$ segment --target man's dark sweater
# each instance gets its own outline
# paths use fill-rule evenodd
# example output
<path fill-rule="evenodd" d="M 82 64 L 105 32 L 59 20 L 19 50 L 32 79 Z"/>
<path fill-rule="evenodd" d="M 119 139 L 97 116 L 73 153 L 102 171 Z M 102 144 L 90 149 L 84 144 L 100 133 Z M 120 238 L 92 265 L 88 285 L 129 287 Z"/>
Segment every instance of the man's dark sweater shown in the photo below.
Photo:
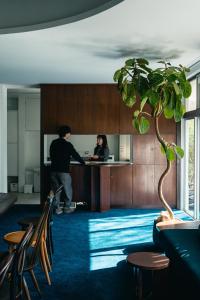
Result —
<path fill-rule="evenodd" d="M 75 149 L 71 143 L 67 141 L 63 138 L 59 138 L 51 142 L 50 151 L 51 167 L 51 171 L 56 172 L 70 173 L 69 172 L 69 166 L 71 157 L 75 158 L 74 159 L 82 164 L 85 164 L 84 160 L 82 159 Z"/>

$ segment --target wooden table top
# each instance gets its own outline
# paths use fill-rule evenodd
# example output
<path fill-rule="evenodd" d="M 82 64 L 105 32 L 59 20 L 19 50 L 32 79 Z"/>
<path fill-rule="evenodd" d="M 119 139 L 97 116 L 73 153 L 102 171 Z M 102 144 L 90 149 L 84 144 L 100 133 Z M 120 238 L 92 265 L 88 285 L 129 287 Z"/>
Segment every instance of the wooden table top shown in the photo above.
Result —
<path fill-rule="evenodd" d="M 155 252 L 134 252 L 136 253 L 132 253 L 127 256 L 127 262 L 131 264 L 133 266 L 141 268 L 139 269 L 154 270 L 161 270 L 167 268 L 169 265 L 169 258 L 167 258 L 164 254 Z"/>

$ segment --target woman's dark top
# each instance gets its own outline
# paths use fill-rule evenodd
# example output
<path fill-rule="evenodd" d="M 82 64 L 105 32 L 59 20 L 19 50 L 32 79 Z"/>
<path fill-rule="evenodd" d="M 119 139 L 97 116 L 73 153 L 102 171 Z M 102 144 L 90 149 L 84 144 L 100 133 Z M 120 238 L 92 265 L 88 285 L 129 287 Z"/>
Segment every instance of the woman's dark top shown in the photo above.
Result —
<path fill-rule="evenodd" d="M 86 164 L 77 152 L 71 143 L 62 138 L 59 138 L 51 142 L 50 151 L 51 167 L 51 171 L 56 172 L 70 173 L 69 172 L 69 166 L 71 157 L 75 158 L 74 159 L 82 164 Z"/>
<path fill-rule="evenodd" d="M 99 156 L 98 160 L 101 161 L 107 161 L 109 156 L 109 148 L 107 147 L 103 147 L 99 145 L 97 145 L 94 150 L 94 155 L 98 155 Z"/>

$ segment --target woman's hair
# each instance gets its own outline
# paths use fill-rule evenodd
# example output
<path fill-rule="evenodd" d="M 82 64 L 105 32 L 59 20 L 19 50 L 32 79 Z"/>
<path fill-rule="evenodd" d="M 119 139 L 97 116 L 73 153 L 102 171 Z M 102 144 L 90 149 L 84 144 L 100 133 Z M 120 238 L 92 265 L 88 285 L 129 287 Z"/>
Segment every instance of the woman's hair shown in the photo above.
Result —
<path fill-rule="evenodd" d="M 107 139 L 106 135 L 97 135 L 97 139 L 102 138 L 103 142 L 102 147 L 104 148 L 108 147 Z"/>

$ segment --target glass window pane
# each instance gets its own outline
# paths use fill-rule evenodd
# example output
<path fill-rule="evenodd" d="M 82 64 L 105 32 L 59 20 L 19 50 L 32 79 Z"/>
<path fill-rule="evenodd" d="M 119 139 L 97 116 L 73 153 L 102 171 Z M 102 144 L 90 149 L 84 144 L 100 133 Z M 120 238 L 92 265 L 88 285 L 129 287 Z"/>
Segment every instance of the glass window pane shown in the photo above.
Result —
<path fill-rule="evenodd" d="M 185 208 L 193 217 L 194 215 L 194 211 L 195 191 L 195 124 L 194 119 L 192 119 L 186 121 L 186 154 L 185 152 L 186 158 L 186 175 L 185 173 L 186 179 L 186 191 Z"/>
<path fill-rule="evenodd" d="M 196 77 L 194 80 L 190 81 L 192 88 L 192 92 L 190 97 L 188 97 L 190 98 L 186 100 L 186 111 L 191 111 L 196 109 L 197 107 L 197 96 L 196 81 Z"/>

